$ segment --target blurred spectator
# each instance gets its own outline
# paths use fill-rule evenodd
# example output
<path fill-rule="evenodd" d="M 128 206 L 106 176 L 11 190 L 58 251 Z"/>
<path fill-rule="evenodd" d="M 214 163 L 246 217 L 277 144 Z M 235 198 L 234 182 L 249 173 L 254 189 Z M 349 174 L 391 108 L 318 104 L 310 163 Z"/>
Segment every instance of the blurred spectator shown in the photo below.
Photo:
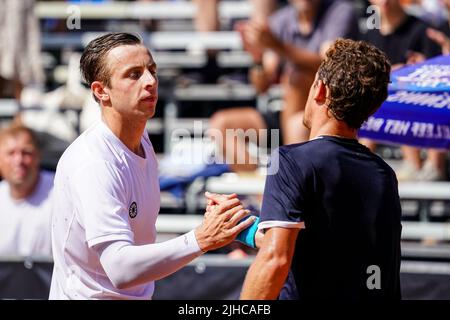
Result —
<path fill-rule="evenodd" d="M 441 54 L 440 48 L 427 37 L 426 32 L 429 25 L 415 17 L 411 16 L 406 13 L 399 0 L 370 0 L 371 4 L 379 6 L 381 24 L 379 29 L 375 28 L 369 30 L 365 33 L 360 35 L 360 38 L 369 42 L 375 45 L 387 54 L 394 69 L 401 67 L 405 64 L 416 63 L 423 60 Z M 442 180 L 445 175 L 445 164 L 444 153 L 438 150 L 429 150 L 427 160 L 422 164 L 419 149 L 407 146 L 402 146 L 403 157 L 404 159 L 402 166 L 397 170 L 397 176 L 399 180 Z M 373 141 L 366 139 L 360 141 L 374 151 L 376 145 Z"/>
<path fill-rule="evenodd" d="M 195 30 L 199 32 L 212 32 L 221 30 L 221 24 L 219 10 L 220 0 L 192 0 L 192 2 L 197 8 L 193 21 Z M 207 62 L 202 72 L 193 72 L 185 73 L 177 79 L 177 82 L 182 85 L 187 85 L 193 83 L 207 83 L 226 82 L 228 77 L 223 77 L 223 71 L 218 65 L 216 59 L 216 50 L 208 49 L 207 52 Z M 286 0 L 249 0 L 253 9 L 251 15 L 251 19 L 260 18 L 267 18 L 277 7 L 279 3 L 286 3 Z M 154 30 L 157 29 L 158 22 L 145 20 L 143 24 L 146 28 Z M 137 0 L 143 2 L 147 2 L 162 1 L 164 0 Z"/>
<path fill-rule="evenodd" d="M 446 55 L 450 54 L 450 16 L 449 19 L 440 25 L 438 29 L 434 29 L 430 28 L 426 31 L 429 38 L 440 46 L 442 51 L 442 54 Z M 447 16 L 450 12 L 450 0 L 440 0 L 445 6 L 447 10 Z"/>
<path fill-rule="evenodd" d="M 220 24 L 218 8 L 219 4 L 219 0 L 193 0 L 199 9 L 196 14 L 195 21 L 196 31 L 215 31 L 220 29 Z M 250 19 L 255 20 L 265 19 L 276 10 L 279 4 L 286 4 L 287 0 L 250 0 L 252 8 Z"/>
<path fill-rule="evenodd" d="M 48 172 L 40 172 L 40 155 L 36 135 L 29 129 L 19 125 L 13 125 L 3 130 L 0 134 L 0 167 L 4 180 L 0 182 L 0 256 L 51 256 L 51 196 L 53 184 L 53 174 Z"/>
<path fill-rule="evenodd" d="M 444 7 L 441 0 L 400 0 L 400 2 L 410 14 L 412 14 L 419 18 L 436 27 L 440 25 L 446 19 Z"/>
<path fill-rule="evenodd" d="M 40 55 L 40 30 L 38 20 L 34 13 L 35 4 L 35 0 L 0 0 L 0 28 L 2 31 L 0 34 L 0 88 L 12 85 L 12 93 L 4 93 L 0 92 L 0 95 L 12 95 L 18 100 L 20 96 L 23 86 L 31 85 L 42 86 L 44 81 L 44 75 Z"/>
<path fill-rule="evenodd" d="M 219 4 L 219 0 L 192 0 L 196 5 L 198 9 L 195 18 L 195 24 L 196 30 L 202 32 L 215 31 L 220 30 L 220 22 L 218 8 Z M 264 19 L 268 17 L 272 13 L 273 13 L 278 6 L 279 3 L 285 4 L 287 0 L 250 0 L 251 5 L 253 10 L 252 11 L 250 19 L 253 20 Z"/>
<path fill-rule="evenodd" d="M 353 5 L 347 1 L 311 0 L 290 0 L 287 6 L 275 12 L 269 19 L 261 20 L 255 19 L 238 27 L 242 35 L 244 47 L 252 56 L 255 63 L 250 71 L 249 76 L 258 93 L 264 93 L 273 84 L 280 82 L 283 90 L 283 109 L 281 114 L 275 113 L 261 114 L 253 108 L 237 108 L 220 111 L 211 118 L 211 127 L 220 130 L 225 137 L 225 129 L 257 129 L 282 129 L 282 142 L 288 144 L 308 140 L 309 133 L 302 123 L 303 112 L 309 89 L 315 74 L 330 43 L 337 38 L 351 36 L 352 31 L 357 30 L 357 24 L 353 9 Z M 237 144 L 238 151 L 246 146 L 239 146 L 240 141 L 226 141 L 222 146 L 225 157 L 232 153 Z M 254 165 L 239 165 L 233 159 L 231 168 L 237 171 L 255 169 Z M 248 153 L 245 158 L 250 159 Z"/>

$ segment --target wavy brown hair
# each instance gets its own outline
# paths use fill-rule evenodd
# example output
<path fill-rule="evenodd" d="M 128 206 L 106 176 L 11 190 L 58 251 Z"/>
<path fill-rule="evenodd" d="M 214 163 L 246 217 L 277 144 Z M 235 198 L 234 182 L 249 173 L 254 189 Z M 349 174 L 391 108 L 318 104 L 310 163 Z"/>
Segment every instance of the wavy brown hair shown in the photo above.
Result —
<path fill-rule="evenodd" d="M 356 129 L 360 128 L 363 122 L 379 108 L 388 95 L 388 84 L 390 80 L 390 74 L 391 66 L 386 55 L 374 46 L 364 41 L 355 41 L 347 39 L 337 39 L 326 53 L 326 58 L 319 67 L 318 74 L 318 79 L 323 81 L 330 91 L 330 95 L 328 98 L 328 108 L 336 119 L 343 121 L 349 126 Z"/>

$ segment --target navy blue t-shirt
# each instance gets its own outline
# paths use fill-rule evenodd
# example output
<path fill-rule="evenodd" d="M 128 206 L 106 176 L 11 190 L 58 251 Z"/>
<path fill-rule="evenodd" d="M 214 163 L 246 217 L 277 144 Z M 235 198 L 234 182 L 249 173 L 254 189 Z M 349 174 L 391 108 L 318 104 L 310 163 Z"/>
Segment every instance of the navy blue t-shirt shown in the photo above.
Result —
<path fill-rule="evenodd" d="M 261 222 L 297 224 L 303 222 L 306 227 L 299 232 L 289 276 L 280 294 L 279 299 L 316 299 L 363 300 L 375 298 L 384 299 L 400 299 L 400 262 L 401 210 L 395 173 L 383 160 L 355 140 L 328 136 L 323 136 L 305 143 L 283 146 L 276 150 L 272 158 L 273 168 L 278 168 L 277 173 L 267 176 L 261 213 Z M 366 283 L 377 284 L 374 278 L 368 279 L 375 274 L 371 266 L 379 267 L 381 289 L 369 289 Z"/>

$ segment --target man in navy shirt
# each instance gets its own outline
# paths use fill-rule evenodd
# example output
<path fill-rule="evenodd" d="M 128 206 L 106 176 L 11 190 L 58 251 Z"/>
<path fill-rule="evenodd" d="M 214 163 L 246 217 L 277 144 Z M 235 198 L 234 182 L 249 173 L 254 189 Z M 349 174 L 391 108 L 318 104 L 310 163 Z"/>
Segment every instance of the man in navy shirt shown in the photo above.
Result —
<path fill-rule="evenodd" d="M 241 295 L 241 299 L 334 299 L 341 300 L 400 299 L 399 269 L 400 263 L 401 210 L 395 173 L 383 160 L 357 141 L 357 130 L 366 119 L 378 109 L 387 96 L 390 69 L 390 65 L 384 53 L 368 43 L 340 39 L 328 50 L 310 90 L 305 112 L 305 125 L 312 131 L 308 142 L 280 147 L 273 155 L 272 166 L 278 171 L 267 177 L 261 213 L 259 229 L 265 232 L 260 249 L 247 275 Z"/>

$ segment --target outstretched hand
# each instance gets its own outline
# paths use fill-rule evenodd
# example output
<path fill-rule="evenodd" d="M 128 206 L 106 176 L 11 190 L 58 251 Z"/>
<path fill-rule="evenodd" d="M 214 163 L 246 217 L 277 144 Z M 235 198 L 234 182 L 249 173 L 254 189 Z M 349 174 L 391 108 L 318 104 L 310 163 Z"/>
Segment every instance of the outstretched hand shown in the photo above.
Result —
<path fill-rule="evenodd" d="M 205 195 L 208 200 L 207 202 L 207 206 L 206 211 L 211 211 L 216 206 L 221 203 L 230 199 L 235 199 L 237 198 L 237 194 L 233 193 L 234 194 L 218 194 L 206 192 Z M 263 232 L 259 230 L 255 232 L 254 239 L 254 245 L 250 245 L 252 247 L 260 248 L 261 247 L 264 236 Z M 249 244 L 244 241 L 244 242 L 247 246 Z M 247 209 L 246 212 L 250 213 Z"/>
<path fill-rule="evenodd" d="M 254 221 L 256 217 L 251 217 L 240 222 L 244 218 L 249 215 L 249 211 L 244 209 L 236 194 L 230 195 L 220 195 L 207 193 L 208 203 L 202 224 L 195 230 L 196 237 L 200 248 L 204 252 L 222 247 L 234 240 L 239 233 L 250 226 Z"/>

